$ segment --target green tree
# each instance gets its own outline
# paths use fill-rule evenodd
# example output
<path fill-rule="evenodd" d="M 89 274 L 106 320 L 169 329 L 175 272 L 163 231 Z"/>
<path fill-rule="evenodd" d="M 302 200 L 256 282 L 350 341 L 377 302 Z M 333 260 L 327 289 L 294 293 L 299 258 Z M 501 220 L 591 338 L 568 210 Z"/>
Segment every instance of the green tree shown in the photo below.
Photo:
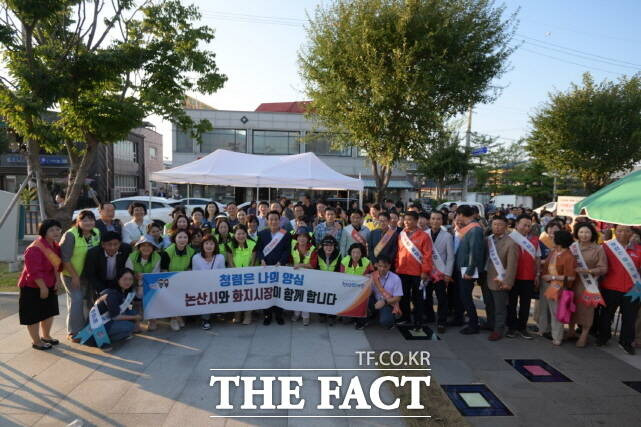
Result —
<path fill-rule="evenodd" d="M 438 133 L 438 136 L 429 145 L 429 150 L 413 159 L 418 164 L 417 172 L 421 175 L 436 182 L 437 198 L 440 201 L 443 197 L 443 191 L 446 184 L 453 182 L 459 182 L 466 171 L 472 169 L 469 155 L 461 145 L 461 141 L 459 135 L 450 128 Z"/>
<path fill-rule="evenodd" d="M 586 188 L 593 191 L 608 183 L 613 174 L 630 169 L 637 162 L 641 159 L 641 76 L 625 77 L 616 82 L 606 81 L 595 83 L 591 75 L 587 72 L 583 77 L 582 85 L 572 84 L 568 91 L 551 93 L 548 102 L 531 118 L 532 130 L 528 138 L 528 149 L 532 156 L 539 161 L 549 170 L 562 175 L 576 177 L 585 184 Z"/>
<path fill-rule="evenodd" d="M 25 140 L 29 172 L 40 178 L 39 152 L 42 148 L 50 152 L 67 150 L 71 165 L 68 178 L 66 200 L 59 209 L 41 182 L 37 182 L 38 196 L 44 203 L 46 216 L 68 221 L 76 204 L 99 144 L 109 144 L 122 139 L 147 116 L 154 115 L 173 121 L 197 138 L 212 125 L 206 121 L 195 122 L 183 111 L 182 104 L 187 91 L 213 93 L 224 84 L 226 77 L 218 72 L 214 54 L 200 46 L 213 40 L 213 29 L 195 24 L 201 17 L 196 7 L 182 5 L 179 0 L 112 0 L 0 0 L 0 47 L 7 72 L 0 83 L 0 111 L 12 129 Z"/>
<path fill-rule="evenodd" d="M 503 19 L 505 7 L 493 7 L 491 0 L 336 0 L 326 8 L 318 7 L 307 28 L 308 41 L 299 54 L 299 62 L 306 93 L 311 100 L 309 114 L 331 133 L 349 135 L 348 143 L 365 151 L 369 158 L 377 186 L 377 201 L 382 199 L 395 163 L 425 149 L 422 145 L 427 135 L 439 130 L 442 123 L 456 114 L 464 112 L 471 104 L 490 102 L 497 94 L 489 84 L 506 70 L 507 59 L 514 49 L 509 45 L 513 32 L 514 16 Z"/>

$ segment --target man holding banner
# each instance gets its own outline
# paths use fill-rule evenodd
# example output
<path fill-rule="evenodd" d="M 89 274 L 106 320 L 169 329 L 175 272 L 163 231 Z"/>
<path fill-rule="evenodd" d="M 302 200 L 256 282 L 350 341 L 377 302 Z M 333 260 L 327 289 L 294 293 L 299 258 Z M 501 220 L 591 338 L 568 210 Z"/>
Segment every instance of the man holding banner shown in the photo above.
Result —
<path fill-rule="evenodd" d="M 403 295 L 400 302 L 401 316 L 401 324 L 410 324 L 412 320 L 411 314 L 413 310 L 413 322 L 416 327 L 421 326 L 423 315 L 423 305 L 420 297 L 421 287 L 427 284 L 432 267 L 432 242 L 428 235 L 417 227 L 418 221 L 418 214 L 412 210 L 405 214 L 404 223 L 405 227 L 398 237 L 398 249 L 396 261 L 396 273 L 400 276 L 403 290 Z M 413 305 L 412 310 L 409 303 Z"/>
<path fill-rule="evenodd" d="M 284 266 L 288 264 L 291 250 L 291 235 L 280 226 L 281 220 L 279 211 L 271 211 L 266 215 L 267 228 L 258 233 L 257 252 L 259 260 L 263 266 Z M 280 325 L 284 324 L 283 313 L 283 309 L 275 306 L 264 310 L 264 318 L 263 325 L 270 325 L 274 314 L 276 318 L 276 322 Z"/>
<path fill-rule="evenodd" d="M 641 247 L 631 241 L 633 233 L 629 226 L 617 225 L 615 232 L 615 239 L 607 241 L 603 245 L 607 258 L 608 270 L 601 283 L 601 293 L 605 303 L 599 322 L 599 327 L 597 345 L 601 346 L 606 345 L 611 336 L 611 324 L 615 313 L 618 307 L 622 314 L 622 324 L 619 341 L 620 346 L 629 354 L 636 354 L 632 343 L 635 337 L 635 324 L 640 305 L 641 291 L 641 275 L 638 271 L 641 267 Z"/>

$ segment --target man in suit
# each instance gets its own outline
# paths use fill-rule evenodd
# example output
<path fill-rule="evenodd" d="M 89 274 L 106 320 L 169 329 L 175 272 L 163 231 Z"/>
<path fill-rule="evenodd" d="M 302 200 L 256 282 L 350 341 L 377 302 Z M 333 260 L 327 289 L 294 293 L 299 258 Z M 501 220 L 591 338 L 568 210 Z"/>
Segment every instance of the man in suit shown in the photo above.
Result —
<path fill-rule="evenodd" d="M 291 249 L 291 235 L 281 228 L 281 218 L 279 212 L 273 210 L 266 215 L 267 228 L 258 232 L 258 240 L 256 249 L 258 254 L 258 258 L 263 266 L 272 266 L 287 265 L 289 261 Z M 276 322 L 280 325 L 284 324 L 283 315 L 283 308 L 274 306 L 264 311 L 264 318 L 263 325 L 270 325 L 274 314 L 276 318 Z"/>
<path fill-rule="evenodd" d="M 433 322 L 435 319 L 433 307 L 433 293 L 436 293 L 438 302 L 437 315 L 437 332 L 444 333 L 446 329 L 448 309 L 447 287 L 455 284 L 452 277 L 454 266 L 454 237 L 442 227 L 446 218 L 442 211 L 432 211 L 429 220 L 430 227 L 427 231 L 432 239 L 433 245 L 433 251 L 437 252 L 441 261 L 435 262 L 430 281 L 427 288 L 426 313 L 428 322 Z M 443 271 L 439 271 L 442 267 Z"/>
<path fill-rule="evenodd" d="M 367 248 L 368 248 L 368 257 L 372 263 L 377 263 L 380 255 L 394 261 L 396 258 L 398 247 L 398 236 L 401 230 L 395 225 L 390 227 L 390 213 L 383 211 L 378 214 L 377 220 L 379 227 L 370 232 Z"/>
<path fill-rule="evenodd" d="M 519 246 L 507 233 L 508 224 L 506 217 L 495 216 L 491 223 L 492 235 L 487 238 L 487 248 L 486 252 L 488 255 L 486 263 L 487 279 L 487 284 L 492 296 L 494 304 L 494 329 L 487 340 L 494 341 L 500 340 L 505 332 L 506 321 L 507 317 L 507 308 L 510 290 L 514 285 L 517 270 L 519 254 Z"/>
<path fill-rule="evenodd" d="M 106 202 L 99 205 L 99 212 L 100 218 L 96 220 L 95 227 L 99 229 L 100 233 L 103 234 L 109 231 L 113 231 L 122 234 L 122 224 L 120 220 L 115 217 L 115 206 L 110 202 Z"/>
<path fill-rule="evenodd" d="M 87 281 L 89 289 L 88 296 L 92 305 L 95 300 L 104 289 L 111 288 L 117 288 L 116 278 L 119 272 L 123 270 L 126 262 L 131 252 L 131 246 L 122 242 L 121 234 L 112 231 L 108 231 L 101 235 L 101 245 L 91 248 L 87 253 L 83 274 Z"/>

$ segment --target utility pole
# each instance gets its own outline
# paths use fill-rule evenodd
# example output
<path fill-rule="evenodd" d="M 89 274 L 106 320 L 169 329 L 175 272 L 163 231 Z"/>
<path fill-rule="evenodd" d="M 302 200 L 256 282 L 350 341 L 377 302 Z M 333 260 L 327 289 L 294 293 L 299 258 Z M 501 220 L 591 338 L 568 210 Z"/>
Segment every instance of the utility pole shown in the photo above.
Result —
<path fill-rule="evenodd" d="M 473 107 L 474 106 L 470 105 L 468 111 L 468 116 L 466 136 L 466 153 L 469 153 L 470 149 L 471 141 L 472 117 Z M 466 169 L 463 179 L 463 187 L 462 200 L 466 200 L 467 194 L 468 193 L 469 177 Z"/>

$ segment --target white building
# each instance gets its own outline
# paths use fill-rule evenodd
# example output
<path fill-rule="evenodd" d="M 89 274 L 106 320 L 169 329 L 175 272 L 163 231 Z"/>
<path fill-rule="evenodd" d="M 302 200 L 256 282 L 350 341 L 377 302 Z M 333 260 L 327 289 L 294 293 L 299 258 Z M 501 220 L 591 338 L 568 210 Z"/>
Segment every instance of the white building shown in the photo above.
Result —
<path fill-rule="evenodd" d="M 374 190 L 375 183 L 369 162 L 355 147 L 338 150 L 332 149 L 323 130 L 316 128 L 312 122 L 305 117 L 302 111 L 304 104 L 295 102 L 261 104 L 256 111 L 231 111 L 217 110 L 192 99 L 186 105 L 186 112 L 195 120 L 208 119 L 212 124 L 214 129 L 210 132 L 204 133 L 201 145 L 173 124 L 171 133 L 172 147 L 172 168 L 200 158 L 218 149 L 223 149 L 248 153 L 281 155 L 313 152 L 327 164 L 340 173 L 358 178 L 360 176 L 365 182 L 366 190 Z M 194 185 L 189 187 L 192 196 L 208 197 L 227 202 L 233 200 L 241 202 L 257 198 L 254 189 L 223 187 L 207 187 Z M 388 196 L 393 199 L 406 201 L 410 198 L 414 198 L 413 186 L 405 168 L 395 168 L 388 189 Z M 304 193 L 311 193 L 303 190 L 278 189 L 277 194 L 293 199 Z M 346 192 L 314 192 L 311 197 L 346 197 Z M 268 189 L 261 189 L 260 199 L 268 198 Z M 180 185 L 179 191 L 182 196 L 186 196 L 187 189 Z M 269 195 L 273 199 L 277 193 L 272 190 Z M 311 133 L 317 134 L 310 139 Z M 349 197 L 358 197 L 355 193 Z"/>

